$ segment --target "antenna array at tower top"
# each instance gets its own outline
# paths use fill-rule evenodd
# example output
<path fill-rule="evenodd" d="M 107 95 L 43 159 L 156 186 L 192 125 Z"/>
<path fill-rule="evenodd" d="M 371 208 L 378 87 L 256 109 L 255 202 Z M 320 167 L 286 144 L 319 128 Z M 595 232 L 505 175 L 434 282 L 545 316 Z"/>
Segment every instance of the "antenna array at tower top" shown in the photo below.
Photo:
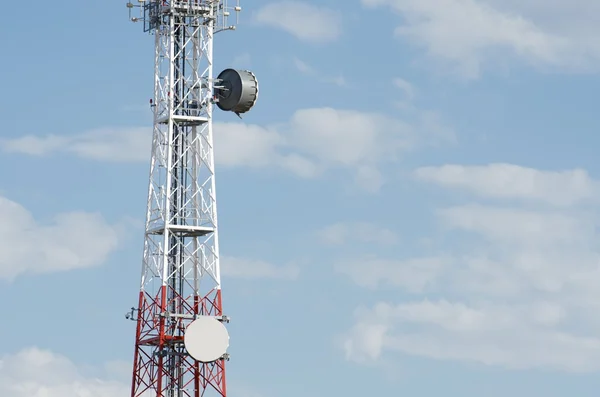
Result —
<path fill-rule="evenodd" d="M 225 30 L 235 30 L 236 26 L 239 22 L 239 14 L 241 11 L 239 0 L 235 0 L 235 6 L 228 6 L 228 0 L 138 0 L 138 5 L 128 1 L 127 6 L 129 10 L 129 17 L 132 22 L 143 22 L 145 32 L 154 32 L 167 24 L 168 18 L 170 16 L 192 17 L 201 21 L 214 20 L 214 33 Z M 235 23 L 230 23 L 230 17 L 233 11 L 235 15 Z M 133 9 L 139 8 L 138 17 L 134 16 Z"/>

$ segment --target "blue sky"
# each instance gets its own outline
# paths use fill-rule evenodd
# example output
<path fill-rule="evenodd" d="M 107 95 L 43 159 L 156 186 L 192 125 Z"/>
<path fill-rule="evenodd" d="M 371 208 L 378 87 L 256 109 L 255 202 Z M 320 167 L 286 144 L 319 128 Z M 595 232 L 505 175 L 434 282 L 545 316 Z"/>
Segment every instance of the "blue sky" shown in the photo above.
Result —
<path fill-rule="evenodd" d="M 225 312 L 232 317 L 228 388 L 232 397 L 403 395 L 467 397 L 515 395 L 592 396 L 600 385 L 600 323 L 596 315 L 600 299 L 599 186 L 597 95 L 600 88 L 600 31 L 595 21 L 600 5 L 590 0 L 357 0 L 352 3 L 271 1 L 244 2 L 238 31 L 218 34 L 215 44 L 216 68 L 250 68 L 260 80 L 260 99 L 241 122 L 235 115 L 215 113 L 217 180 Z M 35 0 L 27 2 L 26 24 L 13 16 L 2 23 L 4 61 L 0 64 L 4 129 L 0 133 L 0 297 L 7 309 L 0 326 L 0 396 L 127 396 L 135 328 L 123 315 L 135 303 L 140 272 L 150 144 L 153 40 L 128 20 L 125 2 L 88 2 L 57 8 Z"/>

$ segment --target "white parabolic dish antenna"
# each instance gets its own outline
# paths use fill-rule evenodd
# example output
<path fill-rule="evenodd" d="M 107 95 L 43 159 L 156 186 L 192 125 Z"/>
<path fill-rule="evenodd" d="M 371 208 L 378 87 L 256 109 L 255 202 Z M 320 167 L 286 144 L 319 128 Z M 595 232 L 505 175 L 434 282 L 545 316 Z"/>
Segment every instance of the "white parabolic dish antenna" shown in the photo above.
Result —
<path fill-rule="evenodd" d="M 226 353 L 229 346 L 229 335 L 227 330 L 223 323 L 213 317 L 207 316 L 200 316 L 189 325 L 186 330 L 184 336 L 184 344 L 187 351 L 191 357 L 200 362 L 207 363 L 216 361 Z"/>

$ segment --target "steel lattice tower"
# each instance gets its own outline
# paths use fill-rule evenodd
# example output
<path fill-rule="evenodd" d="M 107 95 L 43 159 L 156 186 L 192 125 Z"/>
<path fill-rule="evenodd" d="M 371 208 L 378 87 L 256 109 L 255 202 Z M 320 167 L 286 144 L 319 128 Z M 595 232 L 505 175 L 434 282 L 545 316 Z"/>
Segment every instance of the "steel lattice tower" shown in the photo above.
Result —
<path fill-rule="evenodd" d="M 222 302 L 213 142 L 212 112 L 214 104 L 225 110 L 243 113 L 252 107 L 258 95 L 258 85 L 252 73 L 227 69 L 217 79 L 213 79 L 213 37 L 216 32 L 235 28 L 226 24 L 230 10 L 240 11 L 239 4 L 229 9 L 224 0 L 139 0 L 139 5 L 127 4 L 129 10 L 139 7 L 141 16 L 130 20 L 143 22 L 145 31 L 153 34 L 155 41 L 154 97 L 151 101 L 154 116 L 149 186 L 139 304 L 128 316 L 137 322 L 131 396 L 178 396 L 226 396 L 225 363 L 229 358 L 225 348 L 213 358 L 204 360 L 191 352 L 185 330 L 200 317 L 210 317 L 221 322 L 229 322 L 223 314 Z M 192 342 L 201 349 L 212 348 L 220 343 L 203 340 L 211 333 L 202 328 Z M 204 349 L 199 356 L 209 354 Z"/>

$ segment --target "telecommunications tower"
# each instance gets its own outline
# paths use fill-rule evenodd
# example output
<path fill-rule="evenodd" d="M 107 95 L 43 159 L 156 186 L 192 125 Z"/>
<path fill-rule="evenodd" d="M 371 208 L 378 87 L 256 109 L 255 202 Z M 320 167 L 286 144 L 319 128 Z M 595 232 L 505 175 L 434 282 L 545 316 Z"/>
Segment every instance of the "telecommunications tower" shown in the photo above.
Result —
<path fill-rule="evenodd" d="M 216 32 L 236 29 L 227 22 L 231 12 L 238 13 L 241 9 L 238 3 L 229 8 L 226 0 L 138 0 L 138 4 L 127 3 L 130 20 L 143 23 L 144 31 L 154 35 L 155 45 L 154 68 L 154 96 L 150 101 L 154 116 L 146 222 L 139 303 L 127 316 L 137 323 L 131 397 L 226 397 L 225 363 L 228 359 L 229 335 L 224 324 L 230 321 L 223 314 L 217 221 L 212 116 L 213 105 L 239 115 L 252 109 L 258 96 L 258 81 L 250 71 L 227 69 L 213 78 L 213 37 Z M 138 9 L 139 17 L 132 17 L 132 11 Z"/>

